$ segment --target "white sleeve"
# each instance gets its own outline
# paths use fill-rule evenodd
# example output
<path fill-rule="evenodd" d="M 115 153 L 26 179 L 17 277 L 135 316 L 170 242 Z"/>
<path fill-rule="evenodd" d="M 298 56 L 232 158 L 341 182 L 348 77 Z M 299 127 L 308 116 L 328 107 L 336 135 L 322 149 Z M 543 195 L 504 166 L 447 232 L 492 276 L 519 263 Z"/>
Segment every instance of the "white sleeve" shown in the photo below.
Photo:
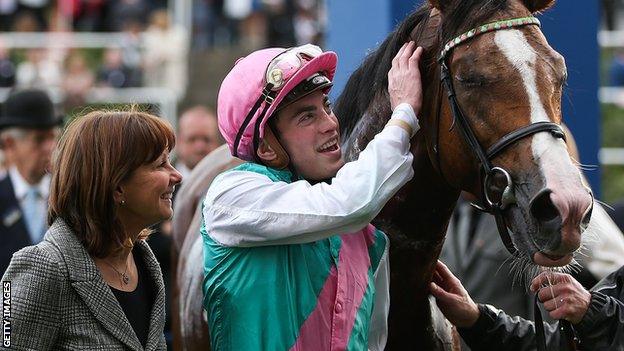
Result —
<path fill-rule="evenodd" d="M 206 195 L 203 214 L 207 232 L 215 240 L 223 245 L 244 247 L 265 245 L 305 243 L 316 241 L 333 235 L 354 232 L 364 227 L 379 213 L 385 204 L 413 175 L 412 163 L 413 157 L 409 150 L 411 135 L 399 125 L 387 125 L 360 154 L 358 159 L 344 165 L 329 184 L 324 182 L 313 185 L 303 180 L 291 183 L 274 182 L 264 175 L 243 171 L 230 171 L 216 177 Z M 400 119 L 411 127 L 413 135 L 419 128 L 417 118 L 409 104 L 401 104 L 393 111 L 392 119 Z"/>
<path fill-rule="evenodd" d="M 373 351 L 383 351 L 386 345 L 388 333 L 388 322 L 390 298 L 389 291 L 390 270 L 389 263 L 389 241 L 386 237 L 386 246 L 383 254 L 378 266 L 377 270 L 374 275 L 375 295 L 374 308 L 371 317 L 371 322 L 369 327 L 368 344 L 368 350 Z"/>

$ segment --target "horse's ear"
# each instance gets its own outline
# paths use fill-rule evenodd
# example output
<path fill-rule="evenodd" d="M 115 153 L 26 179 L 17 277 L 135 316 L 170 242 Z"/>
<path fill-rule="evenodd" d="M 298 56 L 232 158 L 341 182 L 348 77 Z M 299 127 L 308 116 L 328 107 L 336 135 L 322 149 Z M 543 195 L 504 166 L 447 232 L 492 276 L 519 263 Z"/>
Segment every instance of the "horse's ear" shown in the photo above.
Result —
<path fill-rule="evenodd" d="M 431 7 L 436 9 L 442 12 L 446 6 L 448 1 L 442 0 L 428 0 L 429 3 Z"/>
<path fill-rule="evenodd" d="M 531 10 L 531 13 L 541 12 L 546 10 L 553 6 L 555 2 L 555 0 L 524 0 L 525 5 L 530 12 Z"/>

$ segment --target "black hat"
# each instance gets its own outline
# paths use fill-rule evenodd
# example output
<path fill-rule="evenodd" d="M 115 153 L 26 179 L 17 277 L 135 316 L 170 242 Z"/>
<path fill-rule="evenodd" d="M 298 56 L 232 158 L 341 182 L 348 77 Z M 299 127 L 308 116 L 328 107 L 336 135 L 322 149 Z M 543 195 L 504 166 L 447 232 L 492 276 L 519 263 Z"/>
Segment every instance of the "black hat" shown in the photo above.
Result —
<path fill-rule="evenodd" d="M 48 95 L 45 91 L 32 89 L 22 90 L 12 92 L 5 102 L 0 117 L 0 129 L 12 127 L 16 127 L 32 129 L 46 129 L 60 125 L 63 120 L 62 116 L 57 116 L 54 110 L 54 106 Z"/>

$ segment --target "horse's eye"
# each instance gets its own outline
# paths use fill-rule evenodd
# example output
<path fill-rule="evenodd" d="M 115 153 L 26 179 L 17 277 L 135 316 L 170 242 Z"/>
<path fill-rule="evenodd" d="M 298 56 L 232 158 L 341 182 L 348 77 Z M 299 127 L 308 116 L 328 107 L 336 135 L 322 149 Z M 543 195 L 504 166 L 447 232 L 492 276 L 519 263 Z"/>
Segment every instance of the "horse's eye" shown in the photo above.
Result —
<path fill-rule="evenodd" d="M 489 80 L 483 76 L 479 75 L 472 74 L 468 75 L 458 75 L 456 76 L 456 80 L 462 85 L 466 87 L 478 87 L 483 86 L 489 83 Z"/>

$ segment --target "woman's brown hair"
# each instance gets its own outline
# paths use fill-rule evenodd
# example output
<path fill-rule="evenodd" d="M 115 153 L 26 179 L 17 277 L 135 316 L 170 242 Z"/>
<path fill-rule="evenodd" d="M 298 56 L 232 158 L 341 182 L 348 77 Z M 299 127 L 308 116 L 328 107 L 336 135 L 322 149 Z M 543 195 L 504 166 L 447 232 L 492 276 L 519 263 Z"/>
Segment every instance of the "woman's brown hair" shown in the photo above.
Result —
<path fill-rule="evenodd" d="M 144 112 L 132 111 L 95 111 L 77 118 L 70 123 L 61 137 L 54 159 L 49 204 L 48 221 L 50 225 L 59 217 L 71 228 L 90 254 L 100 258 L 116 253 L 124 248 L 131 248 L 134 244 L 124 231 L 121 223 L 116 214 L 118 205 L 114 200 L 114 192 L 121 183 L 129 178 L 134 171 L 142 165 L 155 161 L 165 149 L 170 151 L 175 145 L 175 138 L 173 130 L 169 123 L 162 119 Z M 149 233 L 144 230 L 138 238 L 143 240 Z"/>

